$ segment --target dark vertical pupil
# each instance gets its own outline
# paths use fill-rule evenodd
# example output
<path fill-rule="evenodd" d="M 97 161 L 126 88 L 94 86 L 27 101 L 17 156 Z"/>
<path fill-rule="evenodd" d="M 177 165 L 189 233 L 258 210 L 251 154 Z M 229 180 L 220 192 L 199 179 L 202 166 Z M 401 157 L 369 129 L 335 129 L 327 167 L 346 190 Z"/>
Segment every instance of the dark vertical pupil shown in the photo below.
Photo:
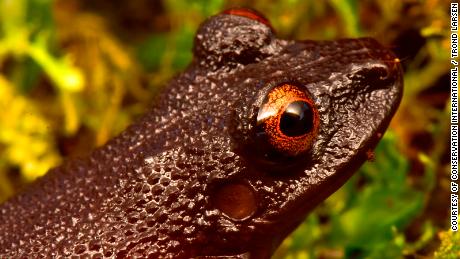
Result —
<path fill-rule="evenodd" d="M 291 137 L 300 136 L 310 132 L 313 126 L 313 113 L 311 108 L 307 102 L 301 101 L 296 101 L 289 104 L 283 113 L 280 120 L 280 128 L 282 132 L 286 135 Z"/>

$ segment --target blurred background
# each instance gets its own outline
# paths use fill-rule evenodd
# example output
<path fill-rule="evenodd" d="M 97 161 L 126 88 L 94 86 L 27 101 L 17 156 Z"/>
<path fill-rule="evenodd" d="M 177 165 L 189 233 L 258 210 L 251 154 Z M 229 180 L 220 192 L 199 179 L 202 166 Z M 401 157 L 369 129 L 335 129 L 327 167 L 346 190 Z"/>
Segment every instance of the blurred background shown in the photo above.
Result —
<path fill-rule="evenodd" d="M 46 173 L 49 168 L 60 164 L 65 158 L 83 156 L 121 131 L 150 105 L 150 101 L 172 76 L 185 68 L 192 58 L 191 50 L 196 29 L 206 18 L 230 7 L 251 7 L 267 15 L 280 38 L 328 40 L 344 37 L 372 36 L 394 51 L 402 61 L 405 72 L 405 91 L 403 101 L 385 136 L 375 151 L 374 161 L 367 162 L 347 184 L 318 207 L 278 250 L 274 258 L 460 258 L 460 237 L 449 232 L 449 161 L 449 57 L 449 1 L 433 0 L 406 0 L 364 1 L 350 0 L 308 1 L 302 0 L 203 1 L 169 0 L 103 1 L 91 0 L 0 0 L 0 203 L 24 186 Z"/>

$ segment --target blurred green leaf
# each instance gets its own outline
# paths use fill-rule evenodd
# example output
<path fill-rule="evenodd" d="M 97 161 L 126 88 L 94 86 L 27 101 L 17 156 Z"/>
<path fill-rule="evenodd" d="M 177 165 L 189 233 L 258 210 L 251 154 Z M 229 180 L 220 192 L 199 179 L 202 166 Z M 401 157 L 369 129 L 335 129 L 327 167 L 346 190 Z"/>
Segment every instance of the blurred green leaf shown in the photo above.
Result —
<path fill-rule="evenodd" d="M 164 56 L 167 49 L 167 42 L 166 35 L 153 35 L 140 45 L 137 52 L 138 54 L 138 58 L 140 62 L 144 67 L 148 71 L 157 70 L 162 65 L 162 61 Z"/>
<path fill-rule="evenodd" d="M 376 162 L 366 163 L 361 170 L 365 180 L 368 184 L 361 189 L 349 209 L 337 217 L 333 217 L 334 228 L 339 229 L 340 236 L 334 238 L 347 241 L 347 250 L 367 254 L 379 254 L 379 251 L 401 256 L 404 243 L 394 243 L 398 237 L 394 235 L 403 230 L 414 216 L 418 215 L 423 207 L 423 194 L 406 184 L 407 180 L 408 163 L 399 153 L 396 147 L 395 138 L 389 131 L 375 150 Z"/>
<path fill-rule="evenodd" d="M 420 213 L 423 206 L 423 194 L 407 184 L 408 161 L 397 151 L 395 135 L 388 131 L 375 150 L 376 161 L 367 163 L 360 169 L 360 173 L 352 178 L 347 184 L 325 201 L 325 206 L 318 209 L 309 218 L 290 238 L 284 245 L 290 248 L 283 248 L 298 252 L 301 247 L 312 248 L 322 240 L 329 240 L 329 249 L 333 250 L 335 245 L 341 244 L 345 245 L 344 256 L 348 258 L 401 258 L 406 244 L 402 231 L 413 218 Z M 316 219 L 319 212 L 323 215 L 326 211 L 330 216 L 330 223 L 326 226 L 320 226 Z M 357 184 L 364 181 L 365 185 L 356 189 Z"/>
<path fill-rule="evenodd" d="M 27 52 L 34 61 L 41 67 L 60 90 L 71 92 L 81 91 L 84 86 L 84 77 L 80 70 L 73 65 L 70 57 L 56 58 L 50 54 L 47 50 L 46 43 L 46 37 L 44 34 L 41 38 L 40 36 L 37 41 L 30 44 Z"/>
<path fill-rule="evenodd" d="M 359 37 L 361 34 L 361 30 L 359 24 L 359 18 L 358 5 L 356 0 L 331 0 L 330 2 L 340 16 L 340 17 L 345 24 L 345 28 L 347 33 L 347 36 L 352 37 Z"/>
<path fill-rule="evenodd" d="M 185 68 L 189 64 L 192 59 L 192 52 L 193 42 L 195 31 L 191 27 L 183 26 L 175 38 L 174 38 L 176 49 L 172 64 L 173 68 L 177 70 Z"/>

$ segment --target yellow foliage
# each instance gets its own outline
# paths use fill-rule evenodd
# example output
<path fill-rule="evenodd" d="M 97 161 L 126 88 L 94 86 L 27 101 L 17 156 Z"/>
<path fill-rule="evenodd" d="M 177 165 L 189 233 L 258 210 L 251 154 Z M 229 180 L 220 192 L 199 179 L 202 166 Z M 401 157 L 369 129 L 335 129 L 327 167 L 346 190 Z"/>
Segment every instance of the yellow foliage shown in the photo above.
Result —
<path fill-rule="evenodd" d="M 4 147 L 0 154 L 2 159 L 6 159 L 9 163 L 20 168 L 23 176 L 28 182 L 40 176 L 44 175 L 50 168 L 55 166 L 60 163 L 61 159 L 54 144 L 51 129 L 48 122 L 41 114 L 33 102 L 25 97 L 16 93 L 12 85 L 2 76 L 0 76 L 0 112 L 0 144 Z"/>
<path fill-rule="evenodd" d="M 438 234 L 439 237 L 441 241 L 441 244 L 437 251 L 435 252 L 434 256 L 435 258 L 444 259 L 455 259 L 460 258 L 460 232 L 444 231 Z"/>

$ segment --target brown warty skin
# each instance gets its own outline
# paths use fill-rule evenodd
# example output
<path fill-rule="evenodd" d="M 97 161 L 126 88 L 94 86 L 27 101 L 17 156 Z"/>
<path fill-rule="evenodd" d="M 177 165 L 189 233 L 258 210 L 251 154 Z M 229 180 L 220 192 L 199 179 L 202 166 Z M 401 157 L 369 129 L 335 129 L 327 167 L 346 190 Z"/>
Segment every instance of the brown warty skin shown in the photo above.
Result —
<path fill-rule="evenodd" d="M 142 118 L 88 157 L 69 161 L 54 169 L 23 192 L 0 206 L 0 258 L 65 258 L 76 256 L 98 258 L 106 257 L 127 258 L 213 258 L 269 258 L 283 239 L 301 223 L 311 209 L 339 188 L 366 160 L 366 153 L 374 148 L 385 131 L 400 102 L 402 91 L 402 72 L 397 58 L 388 50 L 371 38 L 347 39 L 332 41 L 294 41 L 278 39 L 266 20 L 247 10 L 236 10 L 216 15 L 203 23 L 196 34 L 193 61 L 185 71 L 173 79 Z M 272 112 L 270 121 L 264 121 L 262 107 Z M 291 115 L 286 107 L 291 104 L 298 108 Z"/>

